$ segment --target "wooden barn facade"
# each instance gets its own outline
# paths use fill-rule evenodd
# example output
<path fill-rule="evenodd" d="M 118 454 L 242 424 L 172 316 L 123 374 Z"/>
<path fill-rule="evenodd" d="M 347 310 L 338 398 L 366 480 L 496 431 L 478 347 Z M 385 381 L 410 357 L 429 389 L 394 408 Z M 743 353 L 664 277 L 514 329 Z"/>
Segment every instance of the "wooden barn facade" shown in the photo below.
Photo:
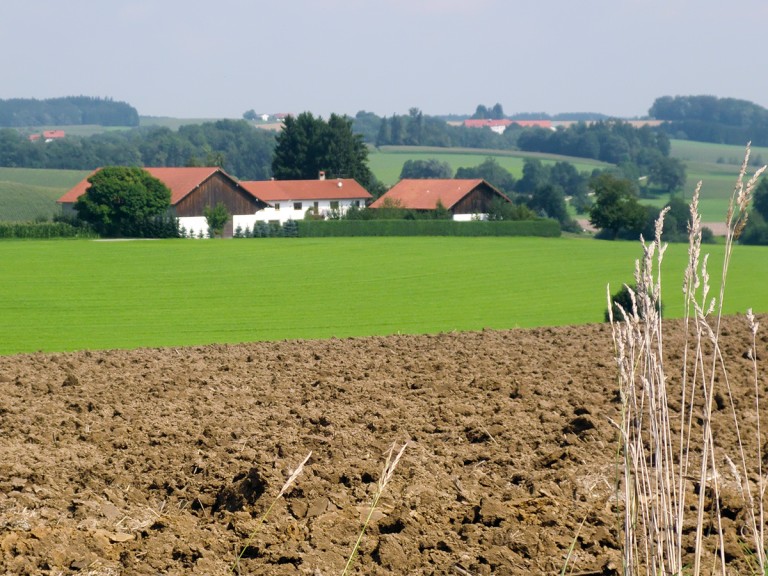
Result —
<path fill-rule="evenodd" d="M 161 167 L 157 168 L 143 168 L 151 175 L 164 183 L 171 190 L 171 214 L 178 218 L 182 227 L 191 235 L 207 234 L 207 223 L 203 214 L 206 207 L 213 207 L 221 202 L 225 204 L 230 216 L 224 230 L 224 237 L 231 237 L 240 219 L 250 220 L 256 212 L 268 206 L 268 203 L 256 197 L 236 180 L 217 167 Z M 78 197 L 86 192 L 90 184 L 87 177 L 58 200 L 64 213 L 73 211 Z"/>
<path fill-rule="evenodd" d="M 386 206 L 395 206 L 406 209 L 426 211 L 436 210 L 438 203 L 451 212 L 454 220 L 463 221 L 486 218 L 493 200 L 500 198 L 511 203 L 509 198 L 483 179 L 403 179 L 369 206 L 372 210 Z"/>

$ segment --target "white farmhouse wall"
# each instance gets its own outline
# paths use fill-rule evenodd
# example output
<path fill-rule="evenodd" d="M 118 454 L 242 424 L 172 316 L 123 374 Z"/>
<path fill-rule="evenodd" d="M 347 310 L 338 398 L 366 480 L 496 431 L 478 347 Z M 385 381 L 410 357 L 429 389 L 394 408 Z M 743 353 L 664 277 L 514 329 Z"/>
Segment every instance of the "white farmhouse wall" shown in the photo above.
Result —
<path fill-rule="evenodd" d="M 464 222 L 480 220 L 484 221 L 488 219 L 488 214 L 484 214 L 480 213 L 481 214 L 453 214 L 453 220 L 455 221 Z"/>
<path fill-rule="evenodd" d="M 178 218 L 180 228 L 184 228 L 188 237 L 190 236 L 199 237 L 201 231 L 204 237 L 208 237 L 209 231 L 206 218 L 201 216 L 202 217 L 182 217 Z"/>
<path fill-rule="evenodd" d="M 265 222 L 278 221 L 283 224 L 289 220 L 304 220 L 307 210 L 317 205 L 318 213 L 326 218 L 332 213 L 331 200 L 308 201 L 306 200 L 298 201 L 288 200 L 286 201 L 272 201 L 273 207 L 264 208 L 253 215 L 254 221 L 261 221 Z M 342 215 L 353 205 L 360 207 L 364 206 L 364 200 L 342 200 L 338 201 L 339 211 Z M 249 228 L 253 228 L 252 222 Z M 300 208 L 296 206 L 300 204 Z"/>

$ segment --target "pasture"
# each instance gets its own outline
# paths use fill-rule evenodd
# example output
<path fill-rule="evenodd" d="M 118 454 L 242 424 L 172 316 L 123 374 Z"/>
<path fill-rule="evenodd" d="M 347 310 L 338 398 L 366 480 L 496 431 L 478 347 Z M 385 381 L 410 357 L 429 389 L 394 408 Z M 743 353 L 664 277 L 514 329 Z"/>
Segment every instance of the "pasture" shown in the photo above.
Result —
<path fill-rule="evenodd" d="M 702 181 L 702 196 L 699 208 L 704 222 L 720 222 L 724 219 L 731 194 L 744 158 L 745 146 L 706 143 L 680 140 L 671 140 L 671 156 L 680 159 L 686 164 L 687 180 L 683 193 L 683 198 L 689 201 L 698 181 Z M 751 160 L 750 175 L 759 166 L 768 162 L 768 147 L 753 147 L 751 151 Z"/>
<path fill-rule="evenodd" d="M 394 146 L 369 149 L 369 166 L 378 179 L 388 186 L 394 185 L 398 181 L 404 163 L 409 160 L 427 160 L 434 159 L 448 163 L 455 172 L 459 168 L 475 167 L 490 157 L 495 159 L 500 165 L 518 178 L 522 177 L 523 161 L 527 158 L 537 158 L 546 164 L 553 164 L 559 161 L 571 162 L 577 170 L 590 172 L 595 168 L 608 168 L 608 164 L 593 160 L 549 154 L 498 150 L 485 150 L 458 148 L 441 148 Z"/>
<path fill-rule="evenodd" d="M 24 352 L 171 346 L 308 338 L 322 338 L 581 324 L 602 321 L 607 282 L 614 293 L 623 282 L 631 281 L 630 270 L 641 249 L 637 243 L 593 241 L 575 238 L 430 238 L 365 238 L 128 241 L 8 241 L 0 243 L 0 299 L 5 304 L 0 320 L 0 355 Z M 742 312 L 750 306 L 757 312 L 768 312 L 768 294 L 762 288 L 768 281 L 768 248 L 738 246 L 730 272 L 727 303 L 728 313 Z M 682 308 L 677 288 L 687 254 L 687 245 L 671 245 L 665 258 L 667 294 L 664 311 L 668 317 L 681 316 Z M 711 246 L 710 271 L 716 284 L 723 246 Z"/>
<path fill-rule="evenodd" d="M 89 174 L 89 171 L 71 170 L 31 169 L 0 167 L 0 221 L 30 221 L 40 218 L 49 219 L 60 211 L 55 201 L 70 188 Z"/>

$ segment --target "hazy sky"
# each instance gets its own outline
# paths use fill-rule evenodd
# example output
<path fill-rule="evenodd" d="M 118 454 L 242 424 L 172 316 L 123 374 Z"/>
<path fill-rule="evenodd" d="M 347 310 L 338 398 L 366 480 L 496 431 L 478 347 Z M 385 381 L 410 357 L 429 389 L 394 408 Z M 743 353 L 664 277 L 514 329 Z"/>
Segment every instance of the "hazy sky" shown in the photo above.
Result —
<path fill-rule="evenodd" d="M 427 114 L 472 113 L 478 104 L 502 104 L 505 112 L 597 112 L 624 117 L 644 116 L 657 96 L 710 94 L 745 99 L 768 107 L 768 77 L 763 39 L 768 21 L 768 2 L 761 0 L 370 0 L 0 0 L 0 98 L 31 97 L 38 99 L 71 95 L 106 96 L 135 105 L 141 115 L 185 117 L 240 117 L 248 109 L 265 112 L 355 113 L 362 109 L 382 115 L 403 114 L 417 106 Z"/>

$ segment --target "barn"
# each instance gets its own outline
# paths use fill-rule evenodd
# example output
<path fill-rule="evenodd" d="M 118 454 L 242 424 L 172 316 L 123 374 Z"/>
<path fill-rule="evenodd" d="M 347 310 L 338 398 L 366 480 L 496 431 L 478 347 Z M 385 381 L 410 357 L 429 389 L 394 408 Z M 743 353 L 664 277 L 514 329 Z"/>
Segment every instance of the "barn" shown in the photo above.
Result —
<path fill-rule="evenodd" d="M 475 219 L 485 219 L 494 200 L 499 198 L 511 203 L 509 198 L 483 179 L 403 179 L 369 206 L 372 210 L 386 206 L 394 206 L 407 209 L 425 211 L 435 210 L 439 204 L 450 211 L 455 221 L 467 221 Z"/>
<path fill-rule="evenodd" d="M 247 222 L 251 221 L 255 213 L 267 207 L 268 203 L 255 196 L 238 181 L 217 167 L 151 167 L 144 169 L 167 186 L 171 192 L 171 214 L 180 219 L 180 225 L 189 233 L 196 235 L 202 232 L 207 235 L 208 228 L 203 212 L 204 208 L 223 202 L 231 216 L 224 229 L 224 237 L 231 237 L 237 225 L 244 228 Z M 65 214 L 74 212 L 74 204 L 79 196 L 85 193 L 89 186 L 87 177 L 57 200 Z"/>
<path fill-rule="evenodd" d="M 326 179 L 321 172 L 319 180 L 281 180 L 259 181 L 244 181 L 240 184 L 256 197 L 269 203 L 268 207 L 252 216 L 253 220 L 248 227 L 252 228 L 256 221 L 275 222 L 284 223 L 289 220 L 303 220 L 309 211 L 316 217 L 326 218 L 332 214 L 343 215 L 351 207 L 365 207 L 372 199 L 372 195 L 354 179 Z"/>

